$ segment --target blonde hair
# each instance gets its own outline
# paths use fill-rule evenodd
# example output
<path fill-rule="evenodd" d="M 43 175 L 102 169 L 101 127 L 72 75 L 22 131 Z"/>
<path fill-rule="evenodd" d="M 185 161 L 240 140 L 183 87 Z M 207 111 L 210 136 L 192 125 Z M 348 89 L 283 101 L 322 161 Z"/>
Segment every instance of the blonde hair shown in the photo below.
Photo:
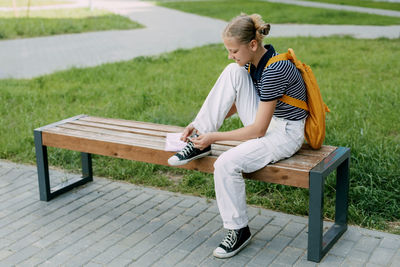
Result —
<path fill-rule="evenodd" d="M 270 24 L 264 22 L 259 14 L 248 15 L 242 12 L 240 15 L 232 19 L 226 27 L 222 35 L 223 39 L 235 37 L 241 44 L 246 44 L 253 40 L 253 39 L 257 41 L 259 45 L 261 45 L 264 37 L 267 36 L 270 30 Z"/>

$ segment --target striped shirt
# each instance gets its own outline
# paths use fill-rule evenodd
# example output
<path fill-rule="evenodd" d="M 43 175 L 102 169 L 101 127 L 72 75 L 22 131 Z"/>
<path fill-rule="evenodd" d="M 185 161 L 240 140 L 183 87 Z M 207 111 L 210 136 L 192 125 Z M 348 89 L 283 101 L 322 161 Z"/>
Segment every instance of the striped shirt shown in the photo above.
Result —
<path fill-rule="evenodd" d="M 285 94 L 291 97 L 305 101 L 307 100 L 306 92 L 306 88 L 300 72 L 293 63 L 288 60 L 280 61 L 273 63 L 266 68 L 265 67 L 270 58 L 277 55 L 272 45 L 266 45 L 265 47 L 267 51 L 260 60 L 257 68 L 250 63 L 245 66 L 246 70 L 248 70 L 250 64 L 250 74 L 261 101 L 272 101 L 280 98 Z M 307 117 L 307 111 L 284 103 L 278 100 L 274 113 L 274 116 L 290 120 L 300 120 Z"/>

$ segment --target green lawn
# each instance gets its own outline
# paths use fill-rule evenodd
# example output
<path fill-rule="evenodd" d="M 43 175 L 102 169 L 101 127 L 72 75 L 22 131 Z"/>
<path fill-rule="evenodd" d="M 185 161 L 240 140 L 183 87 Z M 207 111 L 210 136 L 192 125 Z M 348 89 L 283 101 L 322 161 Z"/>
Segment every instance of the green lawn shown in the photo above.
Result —
<path fill-rule="evenodd" d="M 255 13 L 259 13 L 267 23 L 288 23 L 311 24 L 334 24 L 367 25 L 389 25 L 400 24 L 400 18 L 375 15 L 353 12 L 307 7 L 275 3 L 271 3 L 263 1 L 251 0 L 220 0 L 216 1 L 201 1 L 179 2 L 158 2 L 158 5 L 183 11 L 216 18 L 228 21 L 242 12 L 249 14 Z"/>
<path fill-rule="evenodd" d="M 0 12 L 0 39 L 11 39 L 33 37 L 54 35 L 61 34 L 87 32 L 92 31 L 115 30 L 135 29 L 143 26 L 132 21 L 128 18 L 108 12 L 104 10 L 95 10 L 91 11 L 88 9 L 81 8 L 77 9 L 64 9 L 52 10 L 30 11 L 28 18 L 26 11 L 20 12 L 20 18 L 14 18 L 14 12 Z"/>
<path fill-rule="evenodd" d="M 140 57 L 130 61 L 83 69 L 74 69 L 32 79 L 20 80 L 8 79 L 0 81 L 0 158 L 17 162 L 35 164 L 35 158 L 32 129 L 82 113 L 92 115 L 145 121 L 184 126 L 192 120 L 219 74 L 228 63 L 227 54 L 222 45 L 212 45 L 191 50 L 181 50 L 155 57 Z M 400 40 L 358 40 L 347 38 L 276 38 L 270 40 L 278 51 L 284 52 L 288 47 L 294 48 L 299 58 L 311 65 L 318 79 L 325 101 L 331 110 L 327 118 L 327 129 L 326 144 L 352 148 L 349 217 L 350 223 L 389 231 L 400 234 L 400 229 L 394 227 L 400 223 L 400 127 L 397 122 L 400 115 L 400 61 L 392 59 L 400 58 Z M 134 183 L 213 198 L 214 194 L 212 175 L 131 161 L 94 156 L 94 171 L 96 175 L 121 179 Z M 247 180 L 248 203 L 288 213 L 306 215 L 308 210 L 308 197 L 307 190 Z M 51 148 L 50 153 L 50 164 L 74 171 L 79 171 L 79 153 Z M 325 204 L 326 209 L 325 218 L 333 218 L 334 178 L 329 176 Z M 223 125 L 223 130 L 239 127 L 240 123 L 237 118 L 231 118 Z M 170 177 L 179 178 L 175 183 Z"/>
<path fill-rule="evenodd" d="M 306 1 L 322 2 L 334 4 L 347 5 L 364 7 L 382 9 L 395 10 L 400 11 L 400 3 L 392 2 L 375 1 L 371 0 L 308 0 Z"/>

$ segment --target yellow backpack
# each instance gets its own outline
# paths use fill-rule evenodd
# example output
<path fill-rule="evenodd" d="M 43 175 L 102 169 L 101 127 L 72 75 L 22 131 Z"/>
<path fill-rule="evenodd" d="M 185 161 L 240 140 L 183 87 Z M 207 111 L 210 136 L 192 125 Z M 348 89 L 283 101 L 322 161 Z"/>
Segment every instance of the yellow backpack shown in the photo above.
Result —
<path fill-rule="evenodd" d="M 271 64 L 283 60 L 290 60 L 300 72 L 303 78 L 307 91 L 307 102 L 291 97 L 287 95 L 283 95 L 279 100 L 290 105 L 306 110 L 309 112 L 305 125 L 305 138 L 308 144 L 314 149 L 320 149 L 325 138 L 325 112 L 330 112 L 330 111 L 326 104 L 323 102 L 319 87 L 315 77 L 310 67 L 297 59 L 293 50 L 294 49 L 289 48 L 287 53 L 277 55 L 269 60 L 265 68 Z"/>

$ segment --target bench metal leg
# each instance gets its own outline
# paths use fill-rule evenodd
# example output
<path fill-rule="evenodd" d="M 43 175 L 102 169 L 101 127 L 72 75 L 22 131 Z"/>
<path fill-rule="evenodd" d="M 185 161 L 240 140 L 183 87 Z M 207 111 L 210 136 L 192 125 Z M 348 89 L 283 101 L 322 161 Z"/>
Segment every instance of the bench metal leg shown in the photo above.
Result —
<path fill-rule="evenodd" d="M 312 261 L 319 262 L 322 257 L 322 246 L 323 228 L 323 212 L 324 194 L 323 196 L 324 188 L 324 179 L 321 175 L 315 174 L 310 174 L 309 200 L 309 215 L 308 238 L 308 260 Z"/>
<path fill-rule="evenodd" d="M 50 186 L 50 180 L 48 164 L 48 160 L 47 147 L 43 145 L 42 138 L 42 132 L 35 130 L 34 133 L 34 140 L 35 144 L 36 156 L 38 175 L 39 193 L 41 201 L 48 201 L 59 195 L 72 189 L 73 188 L 86 183 L 93 180 L 92 161 L 91 154 L 85 153 L 81 153 L 82 171 L 82 178 L 77 178 L 71 179 L 52 188 Z"/>
<path fill-rule="evenodd" d="M 35 130 L 34 134 L 34 138 L 36 154 L 36 158 L 38 174 L 38 180 L 39 188 L 40 200 L 45 201 L 49 201 L 50 199 L 50 188 L 49 173 L 48 164 L 47 147 L 42 145 L 42 137 L 41 132 Z"/>
<path fill-rule="evenodd" d="M 330 158 L 321 163 L 310 172 L 309 203 L 309 218 L 308 241 L 308 261 L 320 262 L 323 257 L 342 235 L 347 229 L 348 201 L 349 179 L 349 166 L 350 150 L 347 148 L 338 148 L 335 154 Z M 335 222 L 325 234 L 323 234 L 323 211 L 325 178 L 337 168 L 336 181 L 336 197 L 335 218 Z"/>
<path fill-rule="evenodd" d="M 93 181 L 93 176 L 92 163 L 92 159 L 91 154 L 82 152 L 81 154 L 82 172 L 82 178 L 86 179 L 89 181 Z"/>

